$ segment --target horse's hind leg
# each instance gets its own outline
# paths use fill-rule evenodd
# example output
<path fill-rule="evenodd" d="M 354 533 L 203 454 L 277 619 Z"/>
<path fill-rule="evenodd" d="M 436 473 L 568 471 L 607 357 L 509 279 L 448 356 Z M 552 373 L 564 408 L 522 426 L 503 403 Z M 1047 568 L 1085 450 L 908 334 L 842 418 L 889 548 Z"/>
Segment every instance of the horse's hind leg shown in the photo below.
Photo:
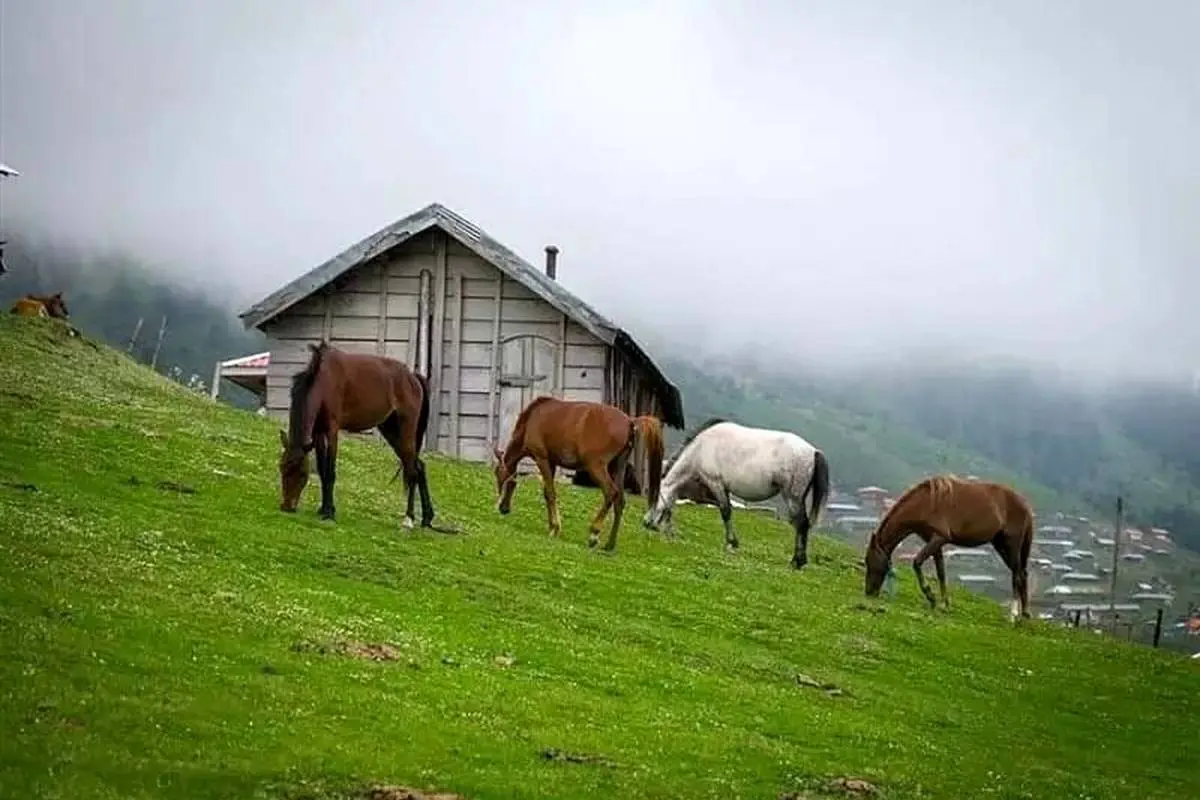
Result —
<path fill-rule="evenodd" d="M 1027 607 L 1028 592 L 1026 571 L 1020 563 L 1018 554 L 1014 552 L 1011 543 L 1011 538 L 1002 531 L 995 536 L 992 542 L 993 546 L 1012 574 L 1012 586 L 1013 598 L 1010 603 L 1010 619 L 1015 622 L 1020 613 Z"/>
<path fill-rule="evenodd" d="M 795 549 L 792 564 L 795 569 L 802 569 L 807 563 L 807 552 L 808 536 L 811 526 L 807 512 L 801 502 L 798 511 L 793 512 L 792 521 L 795 533 Z"/>
<path fill-rule="evenodd" d="M 422 527 L 430 527 L 434 514 L 428 490 L 424 464 L 417 454 L 415 446 L 415 423 L 401 417 L 393 412 L 378 428 L 401 462 L 403 479 L 407 495 L 407 505 L 403 525 L 407 528 L 413 528 L 414 491 L 420 490 L 422 510 Z"/>
<path fill-rule="evenodd" d="M 602 505 L 593 519 L 589 527 L 588 546 L 593 548 L 598 544 L 600 527 L 614 501 L 617 487 L 612 480 L 603 464 L 588 462 L 583 466 L 600 489 L 603 496 Z"/>
<path fill-rule="evenodd" d="M 612 499 L 613 517 L 609 535 L 603 549 L 610 552 L 615 549 L 618 533 L 622 520 L 625 503 L 624 478 L 626 477 L 631 450 L 627 450 L 610 463 L 609 471 L 615 493 Z"/>

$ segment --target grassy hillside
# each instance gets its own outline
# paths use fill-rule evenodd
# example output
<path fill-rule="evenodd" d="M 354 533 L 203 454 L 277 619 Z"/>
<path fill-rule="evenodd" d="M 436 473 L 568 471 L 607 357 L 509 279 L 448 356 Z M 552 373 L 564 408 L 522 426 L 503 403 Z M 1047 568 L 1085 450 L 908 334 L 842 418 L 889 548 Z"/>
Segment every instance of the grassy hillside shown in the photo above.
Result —
<path fill-rule="evenodd" d="M 252 414 L 217 406 L 103 348 L 67 339 L 51 323 L 3 317 L 0 328 L 0 795 L 7 797 L 351 797 L 375 783 L 405 783 L 486 798 L 583 797 L 774 797 L 787 790 L 832 797 L 831 780 L 864 777 L 888 797 L 1184 797 L 1200 793 L 1186 722 L 1200 713 L 1200 669 L 1177 656 L 1036 623 L 1012 629 L 996 604 L 956 591 L 951 614 L 924 610 L 910 579 L 888 603 L 863 603 L 857 555 L 818 535 L 810 568 L 799 575 L 787 568 L 788 536 L 777 522 L 739 513 L 743 553 L 727 557 L 712 509 L 680 509 L 681 542 L 665 542 L 635 525 L 642 505 L 634 502 L 615 556 L 587 551 L 583 529 L 597 495 L 563 488 L 564 540 L 547 540 L 540 491 L 523 484 L 509 518 L 497 516 L 487 470 L 430 457 L 431 484 L 442 515 L 466 527 L 463 536 L 401 532 L 392 457 L 369 442 L 344 445 L 336 526 L 317 522 L 312 488 L 300 515 L 277 512 L 274 426 Z"/>

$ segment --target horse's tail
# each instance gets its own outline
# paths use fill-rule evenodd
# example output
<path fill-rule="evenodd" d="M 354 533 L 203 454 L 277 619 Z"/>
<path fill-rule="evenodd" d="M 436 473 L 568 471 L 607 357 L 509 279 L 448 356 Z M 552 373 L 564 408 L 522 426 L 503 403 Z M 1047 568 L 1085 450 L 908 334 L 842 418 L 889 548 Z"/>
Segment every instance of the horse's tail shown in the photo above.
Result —
<path fill-rule="evenodd" d="M 819 521 L 830 492 L 830 477 L 827 459 L 821 450 L 815 450 L 813 472 L 808 486 L 805 491 L 806 496 L 811 490 L 812 504 L 812 512 L 809 520 L 810 526 L 815 527 Z"/>
<path fill-rule="evenodd" d="M 414 371 L 415 376 L 421 388 L 422 396 L 416 427 L 416 437 L 414 445 L 416 452 L 419 453 L 423 446 L 423 442 L 427 429 L 431 405 L 428 381 L 426 377 Z"/>
<path fill-rule="evenodd" d="M 412 373 L 421 389 L 421 402 L 416 425 L 414 446 L 415 452 L 419 454 L 422 448 L 424 439 L 427 429 L 430 410 L 430 403 L 428 382 L 426 377 L 413 369 Z M 403 464 L 400 463 L 391 479 L 393 483 L 400 478 L 403 473 Z"/>
<path fill-rule="evenodd" d="M 657 417 L 649 416 L 640 416 L 635 419 L 641 437 L 646 447 L 646 455 L 648 463 L 648 478 L 645 488 L 645 496 L 648 503 L 652 508 L 656 504 L 660 490 L 662 478 L 665 447 L 662 431 L 662 423 Z"/>
<path fill-rule="evenodd" d="M 325 355 L 329 348 L 328 342 L 323 340 L 317 345 L 309 344 L 310 359 L 305 368 L 293 376 L 290 394 L 289 438 L 293 447 L 298 447 L 305 452 L 312 450 L 312 431 L 315 415 L 308 407 L 310 393 L 320 372 Z"/>
<path fill-rule="evenodd" d="M 1032 512 L 1027 509 L 1024 518 L 1022 526 L 1022 541 L 1020 547 L 1020 560 L 1019 567 L 1026 568 L 1030 557 L 1034 536 L 1034 526 Z"/>

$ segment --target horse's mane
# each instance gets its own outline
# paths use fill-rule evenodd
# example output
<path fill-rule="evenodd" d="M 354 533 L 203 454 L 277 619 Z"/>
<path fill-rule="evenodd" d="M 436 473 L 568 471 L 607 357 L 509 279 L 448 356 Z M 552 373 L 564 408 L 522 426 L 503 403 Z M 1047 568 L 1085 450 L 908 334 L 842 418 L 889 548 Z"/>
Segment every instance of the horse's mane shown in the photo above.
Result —
<path fill-rule="evenodd" d="M 520 425 L 526 422 L 532 411 L 550 401 L 557 399 L 550 395 L 539 395 L 530 402 L 519 414 L 514 424 L 514 430 Z"/>
<path fill-rule="evenodd" d="M 706 421 L 684 439 L 682 443 L 675 453 L 669 460 L 672 464 L 677 460 L 699 434 L 703 432 L 707 429 L 718 424 L 728 421 L 727 419 L 718 417 L 712 417 Z"/>
<path fill-rule="evenodd" d="M 951 493 L 955 485 L 962 480 L 955 475 L 951 474 L 940 474 L 925 478 L 914 484 L 897 498 L 881 519 L 869 540 L 869 544 L 873 546 L 876 542 L 878 536 L 887 526 L 893 515 L 897 513 L 900 508 L 920 491 L 928 491 L 932 497 Z"/>
<path fill-rule="evenodd" d="M 322 341 L 318 346 L 309 345 L 311 352 L 310 360 L 303 370 L 297 373 L 292 377 L 290 393 L 290 411 L 289 438 L 293 439 L 292 444 L 295 448 L 294 437 L 298 435 L 303 425 L 304 414 L 308 395 L 314 383 L 322 365 L 325 353 L 329 350 L 328 342 Z"/>

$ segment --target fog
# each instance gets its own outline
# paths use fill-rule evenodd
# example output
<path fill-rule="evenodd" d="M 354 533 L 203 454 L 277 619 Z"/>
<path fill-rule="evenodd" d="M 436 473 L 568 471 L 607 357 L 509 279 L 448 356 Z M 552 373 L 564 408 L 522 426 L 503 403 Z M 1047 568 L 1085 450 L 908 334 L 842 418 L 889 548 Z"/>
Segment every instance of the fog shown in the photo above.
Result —
<path fill-rule="evenodd" d="M 877 0 L 761 3 L 505 2 L 410 3 L 357 0 L 204 0 L 0 0 L 0 159 L 23 173 L 0 184 L 0 227 L 36 226 L 89 246 L 125 248 L 229 295 L 237 310 L 388 223 L 436 200 L 456 210 L 536 264 L 547 242 L 561 247 L 559 280 L 606 315 L 647 339 L 686 343 L 692 352 L 738 352 L 828 364 L 864 364 L 932 353 L 1036 359 L 1091 372 L 1191 375 L 1200 362 L 1200 326 L 1193 306 L 1200 295 L 1200 168 L 1194 145 L 1200 138 L 1200 3 Z"/>

